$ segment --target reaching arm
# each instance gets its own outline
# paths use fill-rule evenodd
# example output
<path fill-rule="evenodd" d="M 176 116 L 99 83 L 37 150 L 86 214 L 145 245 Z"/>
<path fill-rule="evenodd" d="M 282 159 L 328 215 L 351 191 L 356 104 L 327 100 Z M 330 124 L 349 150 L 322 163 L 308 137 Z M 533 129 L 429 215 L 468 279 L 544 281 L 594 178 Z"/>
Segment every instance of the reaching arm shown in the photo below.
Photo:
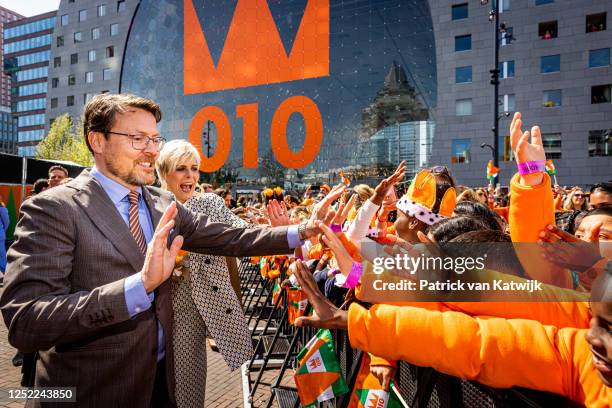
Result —
<path fill-rule="evenodd" d="M 291 252 L 288 237 L 288 227 L 280 227 L 257 229 L 236 228 L 226 224 L 211 222 L 206 215 L 195 214 L 179 204 L 178 209 L 176 233 L 184 236 L 184 244 L 183 249 L 192 252 L 204 253 L 214 255 L 234 256 L 234 257 L 262 255 L 285 254 Z"/>
<path fill-rule="evenodd" d="M 567 356 L 559 349 L 557 328 L 528 320 L 472 317 L 462 313 L 431 311 L 419 308 L 376 305 L 368 310 L 354 303 L 349 309 L 348 322 L 349 335 L 352 346 L 389 359 L 403 360 L 421 366 L 428 366 L 447 374 L 481 382 L 494 387 L 520 386 L 568 395 L 566 385 L 572 372 Z"/>

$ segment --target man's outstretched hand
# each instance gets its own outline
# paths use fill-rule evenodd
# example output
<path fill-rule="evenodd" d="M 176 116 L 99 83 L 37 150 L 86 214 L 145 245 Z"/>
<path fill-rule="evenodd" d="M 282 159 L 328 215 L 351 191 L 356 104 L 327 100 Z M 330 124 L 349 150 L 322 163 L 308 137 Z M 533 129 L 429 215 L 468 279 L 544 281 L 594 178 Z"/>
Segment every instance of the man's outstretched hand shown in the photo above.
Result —
<path fill-rule="evenodd" d="M 340 329 L 348 330 L 348 313 L 338 308 L 325 298 L 318 288 L 311 273 L 305 263 L 298 259 L 292 266 L 293 272 L 297 279 L 302 289 L 307 296 L 314 310 L 313 316 L 303 317 L 299 317 L 294 324 L 299 327 L 308 326 L 317 328 Z"/>
<path fill-rule="evenodd" d="M 174 220 L 178 212 L 175 202 L 172 202 L 163 215 L 148 246 L 143 268 L 141 272 L 141 276 L 146 292 L 150 293 L 170 277 L 175 265 L 175 260 L 183 243 L 183 236 L 176 236 L 169 249 L 167 246 L 168 237 L 174 225 Z"/>

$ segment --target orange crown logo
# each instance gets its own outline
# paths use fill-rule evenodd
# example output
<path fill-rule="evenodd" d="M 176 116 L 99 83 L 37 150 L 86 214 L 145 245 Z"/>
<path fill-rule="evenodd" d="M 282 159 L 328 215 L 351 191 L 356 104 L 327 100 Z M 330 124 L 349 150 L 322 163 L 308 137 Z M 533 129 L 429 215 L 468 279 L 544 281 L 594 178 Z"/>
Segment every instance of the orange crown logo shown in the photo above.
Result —
<path fill-rule="evenodd" d="M 238 0 L 237 4 L 217 67 L 215 67 L 209 48 L 192 0 L 184 0 L 184 94 L 193 94 L 327 76 L 329 75 L 329 0 L 308 0 L 303 17 L 288 56 L 281 39 L 276 24 L 266 0 Z"/>

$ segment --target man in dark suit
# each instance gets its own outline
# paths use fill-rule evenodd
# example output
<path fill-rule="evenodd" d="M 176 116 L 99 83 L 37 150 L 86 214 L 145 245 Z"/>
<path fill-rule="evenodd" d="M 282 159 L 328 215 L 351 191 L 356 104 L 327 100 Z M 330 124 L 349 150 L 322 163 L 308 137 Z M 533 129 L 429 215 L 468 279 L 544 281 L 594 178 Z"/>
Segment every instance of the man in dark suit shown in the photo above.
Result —
<path fill-rule="evenodd" d="M 9 250 L 5 288 L 0 304 L 11 344 L 22 351 L 39 351 L 35 383 L 37 387 L 76 387 L 77 405 L 91 407 L 127 407 L 174 406 L 174 377 L 165 373 L 173 373 L 172 312 L 169 281 L 178 249 L 215 255 L 244 256 L 286 253 L 317 230 L 313 221 L 295 228 L 242 229 L 208 221 L 205 216 L 197 216 L 175 202 L 170 194 L 149 186 L 155 182 L 154 164 L 164 140 L 158 133 L 157 124 L 161 119 L 160 107 L 151 100 L 131 95 L 104 94 L 94 97 L 84 109 L 84 134 L 95 161 L 95 168 L 85 171 L 74 180 L 37 195 L 24 203 L 14 245 Z M 37 401 L 29 401 L 29 406 L 38 406 Z"/>

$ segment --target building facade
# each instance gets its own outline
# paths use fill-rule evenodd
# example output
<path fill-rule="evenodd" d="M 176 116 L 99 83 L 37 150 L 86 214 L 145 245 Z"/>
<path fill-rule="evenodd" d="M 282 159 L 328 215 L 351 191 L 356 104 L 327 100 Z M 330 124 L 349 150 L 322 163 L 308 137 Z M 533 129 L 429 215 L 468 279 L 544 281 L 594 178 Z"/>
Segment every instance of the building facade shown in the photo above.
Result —
<path fill-rule="evenodd" d="M 220 109 L 228 122 L 223 131 L 231 141 L 225 164 L 236 163 L 243 178 L 257 177 L 257 170 L 245 166 L 245 157 L 258 155 L 261 160 L 275 159 L 284 167 L 291 167 L 280 161 L 272 146 L 274 140 L 283 140 L 294 155 L 290 163 L 308 177 L 312 172 L 324 178 L 340 169 L 360 166 L 368 160 L 370 139 L 387 126 L 391 135 L 398 123 L 426 121 L 436 103 L 435 47 L 428 2 L 420 0 L 374 0 L 354 2 L 309 0 L 290 0 L 279 2 L 260 0 L 240 0 L 232 2 L 215 2 L 216 7 L 204 7 L 201 1 L 160 0 L 153 2 L 141 2 L 133 22 L 123 63 L 121 91 L 143 95 L 158 101 L 164 113 L 159 132 L 168 139 L 190 139 L 194 144 L 203 146 L 203 156 L 207 155 L 207 125 L 198 126 L 193 118 L 204 109 Z M 206 89 L 195 92 L 187 88 L 189 77 Z M 326 66 L 322 73 L 305 66 L 314 61 Z M 321 142 L 313 143 L 311 137 L 315 129 L 322 129 Z M 296 153 L 305 150 L 304 146 L 314 147 L 314 158 Z M 302 45 L 319 44 L 312 52 L 302 54 Z M 247 147 L 245 135 L 257 136 L 257 143 Z M 217 127 L 212 119 L 211 132 L 216 137 Z M 298 67 L 281 73 L 294 62 Z M 288 78 L 284 80 L 271 79 L 276 75 Z M 248 85 L 241 77 L 253 79 Z M 202 42 L 206 42 L 206 49 L 199 48 Z M 254 71 L 263 74 L 251 76 Z M 294 111 L 286 117 L 289 108 Z"/>
<path fill-rule="evenodd" d="M 23 17 L 17 13 L 0 6 L 0 152 L 11 153 L 16 154 L 17 150 L 16 144 L 17 140 L 17 131 L 16 118 L 12 117 L 11 106 L 11 85 L 10 76 L 4 72 L 3 68 L 4 64 L 4 26 L 5 24 L 19 19 Z"/>
<path fill-rule="evenodd" d="M 48 118 L 45 124 L 47 131 L 56 116 L 67 113 L 75 124 L 80 120 L 84 104 L 95 94 L 119 91 L 119 84 L 124 48 L 133 15 L 139 3 L 139 0 L 62 0 L 59 7 L 52 44 L 52 57 L 50 62 L 47 100 Z"/>
<path fill-rule="evenodd" d="M 6 74 L 3 70 L 0 70 L 0 106 L 6 107 L 10 107 L 11 103 L 11 89 L 10 76 Z M 21 15 L 10 10 L 0 6 L 0 46 L 4 45 L 4 26 L 8 23 L 23 18 Z M 3 46 L 0 50 L 0 61 L 2 64 L 0 67 L 4 67 L 4 49 Z"/>
<path fill-rule="evenodd" d="M 47 83 L 52 35 L 55 22 L 55 11 L 20 19 L 4 25 L 4 72 L 11 76 L 11 90 L 12 96 L 11 109 L 17 121 L 17 153 L 23 156 L 35 156 L 35 146 L 44 138 L 45 110 L 45 101 L 47 89 Z"/>
<path fill-rule="evenodd" d="M 587 185 L 612 178 L 612 120 L 610 50 L 612 46 L 612 33 L 608 25 L 612 12 L 612 2 L 591 0 L 499 0 L 499 21 L 506 33 L 499 33 L 500 49 L 499 121 L 501 184 L 506 186 L 517 168 L 511 160 L 509 141 L 509 126 L 515 110 L 522 113 L 526 131 L 536 124 L 540 126 L 548 158 L 553 160 L 557 170 L 557 180 L 562 185 Z M 438 86 L 438 102 L 436 112 L 436 131 L 432 163 L 448 164 L 459 183 L 475 186 L 486 184 L 486 164 L 492 156 L 490 148 L 480 148 L 483 143 L 493 145 L 494 90 L 489 70 L 494 68 L 495 23 L 489 21 L 492 0 L 483 6 L 477 1 L 429 0 L 435 33 Z"/>

